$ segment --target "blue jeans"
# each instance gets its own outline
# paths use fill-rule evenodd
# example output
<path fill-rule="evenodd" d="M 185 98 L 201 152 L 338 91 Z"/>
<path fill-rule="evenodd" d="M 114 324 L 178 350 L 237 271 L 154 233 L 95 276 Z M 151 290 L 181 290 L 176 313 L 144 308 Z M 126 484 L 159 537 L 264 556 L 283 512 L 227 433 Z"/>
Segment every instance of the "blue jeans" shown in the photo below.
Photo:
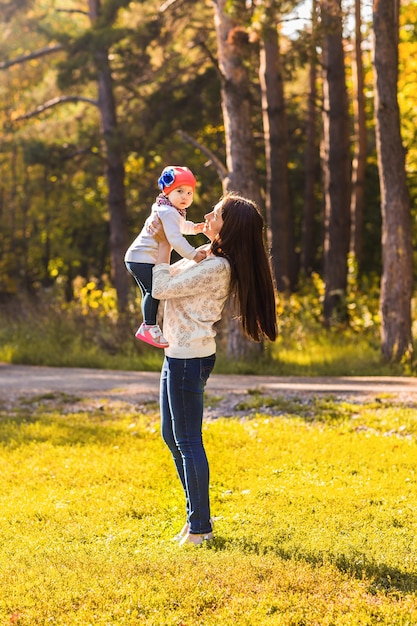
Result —
<path fill-rule="evenodd" d="M 148 325 L 155 325 L 157 322 L 157 316 L 159 300 L 152 298 L 152 270 L 155 264 L 150 264 L 126 261 L 128 262 L 125 263 L 128 270 L 133 276 L 141 291 L 142 296 L 141 309 L 144 323 Z"/>
<path fill-rule="evenodd" d="M 178 359 L 169 357 L 165 357 L 161 373 L 160 392 L 161 426 L 162 436 L 171 452 L 185 493 L 187 521 L 190 525 L 190 532 L 194 534 L 205 534 L 211 531 L 209 495 L 209 468 L 202 438 L 203 400 L 204 388 L 215 362 L 215 354 L 204 358 Z"/>

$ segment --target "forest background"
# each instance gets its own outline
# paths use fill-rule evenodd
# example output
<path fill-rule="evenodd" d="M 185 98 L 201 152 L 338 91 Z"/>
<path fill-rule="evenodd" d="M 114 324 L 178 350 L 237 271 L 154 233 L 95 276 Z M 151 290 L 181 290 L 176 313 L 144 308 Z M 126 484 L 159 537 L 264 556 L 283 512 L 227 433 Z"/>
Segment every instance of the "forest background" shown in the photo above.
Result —
<path fill-rule="evenodd" d="M 96 0 L 17 0 L 1 3 L 0 84 L 2 139 L 0 150 L 0 360 L 46 364 L 144 368 L 159 367 L 160 357 L 131 339 L 141 315 L 137 290 L 123 263 L 124 251 L 142 226 L 157 192 L 156 181 L 165 164 L 187 164 L 198 178 L 197 192 L 188 217 L 199 222 L 224 191 L 235 190 L 257 200 L 265 215 L 276 283 L 280 337 L 274 346 L 254 348 L 244 339 L 230 315 L 219 335 L 224 369 L 244 372 L 362 374 L 413 373 L 413 303 L 417 153 L 415 143 L 417 8 L 414 1 L 315 0 L 302 2 L 220 0 L 216 2 Z"/>

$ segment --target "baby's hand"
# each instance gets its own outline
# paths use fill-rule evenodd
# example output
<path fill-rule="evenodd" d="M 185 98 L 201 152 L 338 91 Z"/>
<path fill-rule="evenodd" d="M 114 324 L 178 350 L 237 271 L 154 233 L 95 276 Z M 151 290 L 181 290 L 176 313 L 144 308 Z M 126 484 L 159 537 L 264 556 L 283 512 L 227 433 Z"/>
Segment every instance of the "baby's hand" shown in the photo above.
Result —
<path fill-rule="evenodd" d="M 207 255 L 207 252 L 204 250 L 198 250 L 196 254 L 193 259 L 196 263 L 198 263 L 205 259 Z"/>
<path fill-rule="evenodd" d="M 205 226 L 205 222 L 201 222 L 203 223 L 198 223 L 194 224 L 194 234 L 197 234 L 203 232 L 204 226 Z"/>

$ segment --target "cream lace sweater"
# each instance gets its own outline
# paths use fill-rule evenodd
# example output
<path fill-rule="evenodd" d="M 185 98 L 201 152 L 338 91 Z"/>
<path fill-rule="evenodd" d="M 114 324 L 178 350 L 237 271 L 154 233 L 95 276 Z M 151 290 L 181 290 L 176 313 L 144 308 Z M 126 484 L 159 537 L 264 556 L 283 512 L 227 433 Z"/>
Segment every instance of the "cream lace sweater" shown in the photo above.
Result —
<path fill-rule="evenodd" d="M 213 326 L 221 317 L 222 311 L 229 292 L 230 278 L 230 267 L 227 259 L 210 255 L 198 264 L 191 260 L 183 259 L 172 265 L 166 264 L 156 265 L 153 269 L 153 285 L 152 294 L 155 298 L 165 300 L 163 324 L 163 333 L 170 345 L 164 350 L 167 356 L 177 358 L 192 358 L 209 356 L 216 352 L 215 331 Z"/>

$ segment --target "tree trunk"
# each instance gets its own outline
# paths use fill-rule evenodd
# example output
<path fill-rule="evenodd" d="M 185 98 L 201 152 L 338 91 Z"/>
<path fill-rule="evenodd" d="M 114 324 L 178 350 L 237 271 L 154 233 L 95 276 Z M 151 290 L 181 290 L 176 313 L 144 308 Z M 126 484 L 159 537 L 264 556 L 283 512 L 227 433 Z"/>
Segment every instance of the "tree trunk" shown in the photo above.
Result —
<path fill-rule="evenodd" d="M 126 207 L 124 181 L 125 174 L 123 157 L 120 143 L 118 137 L 116 107 L 113 90 L 113 86 L 107 48 L 103 47 L 95 52 L 98 81 L 98 104 L 101 120 L 102 133 L 106 151 L 106 174 L 108 186 L 108 202 L 110 218 L 110 253 L 112 280 L 117 292 L 119 311 L 124 312 L 127 306 L 130 280 L 124 264 L 124 256 L 128 243 L 127 211 Z M 100 0 L 89 0 L 89 12 L 92 23 L 97 19 L 100 13 Z"/>
<path fill-rule="evenodd" d="M 259 72 L 262 100 L 264 139 L 265 144 L 267 181 L 266 190 L 266 207 L 271 241 L 272 261 L 277 287 L 281 292 L 294 290 L 297 278 L 293 209 L 291 201 L 288 168 L 288 135 L 283 83 L 277 26 L 272 26 L 272 19 L 263 30 L 260 51 L 260 65 Z"/>
<path fill-rule="evenodd" d="M 317 94 L 317 59 L 316 46 L 317 0 L 312 0 L 312 20 L 309 73 L 309 86 L 307 111 L 306 130 L 305 171 L 304 199 L 302 231 L 301 268 L 305 275 L 308 276 L 312 273 L 314 254 L 314 234 L 315 212 L 315 196 L 314 192 L 316 181 L 316 174 L 318 155 L 316 123 L 317 125 L 317 110 L 316 106 Z"/>
<path fill-rule="evenodd" d="M 249 44 L 246 32 L 235 23 L 225 12 L 226 0 L 214 0 L 214 21 L 216 30 L 219 68 L 222 82 L 221 87 L 222 108 L 225 128 L 226 160 L 228 176 L 223 179 L 223 192 L 234 191 L 251 199 L 261 206 L 260 191 L 256 173 L 256 161 L 253 140 L 248 72 L 245 65 L 246 48 Z M 232 308 L 230 298 L 223 317 L 227 320 L 226 341 L 227 355 L 236 358 L 244 358 L 255 352 L 259 353 L 259 346 L 246 338 Z"/>
<path fill-rule="evenodd" d="M 398 65 L 398 0 L 374 0 L 373 11 L 373 27 L 374 41 L 373 50 L 375 93 L 375 114 L 378 164 L 381 194 L 382 230 L 382 256 L 383 266 L 381 286 L 380 306 L 382 325 L 382 354 L 388 361 L 398 361 L 412 349 L 411 303 L 413 280 L 410 200 L 407 185 L 405 167 L 405 155 L 401 137 L 400 116 L 397 97 Z"/>
<path fill-rule="evenodd" d="M 355 94 L 353 101 L 355 134 L 355 150 L 352 167 L 352 190 L 350 210 L 351 220 L 351 230 L 350 251 L 356 259 L 359 270 L 361 266 L 363 253 L 363 226 L 364 204 L 364 192 L 367 146 L 367 137 L 364 89 L 364 76 L 362 59 L 361 10 L 361 0 L 355 0 L 355 54 L 353 66 L 353 79 Z"/>
<path fill-rule="evenodd" d="M 260 204 L 261 200 L 259 185 L 256 172 L 256 163 L 252 129 L 250 98 L 249 84 L 250 84 L 248 72 L 244 62 L 247 53 L 246 49 L 249 45 L 247 33 L 234 22 L 225 12 L 225 6 L 228 0 L 214 0 L 214 4 L 219 66 L 222 79 L 221 93 L 222 97 L 222 109 L 225 128 L 226 156 L 226 163 L 228 175 L 223 183 L 223 189 L 236 191 Z"/>
<path fill-rule="evenodd" d="M 31 203 L 30 180 L 29 168 L 25 165 L 24 183 L 23 183 L 21 207 L 22 207 L 22 233 L 26 233 L 30 232 L 28 225 L 28 216 Z M 28 291 L 31 287 L 30 272 L 33 268 L 30 263 L 29 254 L 28 236 L 24 235 L 21 242 L 22 250 L 20 265 L 22 271 L 24 275 L 24 283 Z"/>
<path fill-rule="evenodd" d="M 345 318 L 347 313 L 344 302 L 347 283 L 347 259 L 350 237 L 350 166 L 349 143 L 349 122 L 342 33 L 341 0 L 321 0 L 321 14 L 323 29 L 323 92 L 324 97 L 323 108 L 323 146 L 322 159 L 325 205 L 324 268 L 325 293 L 324 302 L 324 316 L 326 325 L 330 325 L 333 316 Z"/>

